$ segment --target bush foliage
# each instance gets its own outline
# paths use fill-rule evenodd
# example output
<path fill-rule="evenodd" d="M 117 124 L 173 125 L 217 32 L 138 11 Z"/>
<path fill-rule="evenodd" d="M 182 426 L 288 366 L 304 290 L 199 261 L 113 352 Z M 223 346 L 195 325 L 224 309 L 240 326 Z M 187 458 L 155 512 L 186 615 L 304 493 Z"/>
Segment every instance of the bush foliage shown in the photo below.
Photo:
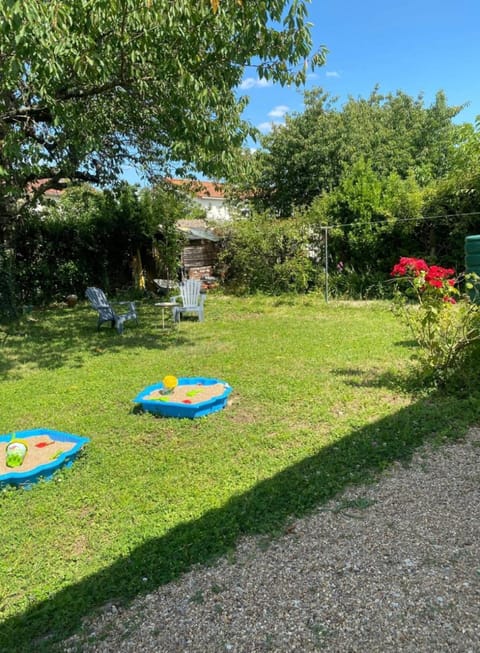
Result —
<path fill-rule="evenodd" d="M 461 368 L 465 360 L 466 355 L 480 340 L 480 307 L 459 290 L 460 280 L 455 277 L 455 269 L 432 265 L 428 266 L 424 260 L 410 257 L 401 257 L 399 262 L 393 267 L 391 274 L 397 281 L 398 287 L 395 299 L 395 311 L 407 325 L 420 348 L 419 360 L 423 377 L 428 380 L 444 383 Z M 478 283 L 478 275 L 467 275 L 467 287 L 473 288 L 473 282 Z"/>
<path fill-rule="evenodd" d="M 310 236 L 308 226 L 301 218 L 286 220 L 278 220 L 265 213 L 253 216 L 249 219 L 235 219 L 226 231 L 220 258 L 223 279 L 227 288 L 241 294 L 260 292 L 274 295 L 282 293 L 295 292 L 300 293 L 305 292 L 314 285 L 316 272 L 314 262 L 309 254 Z"/>
<path fill-rule="evenodd" d="M 1 254 L 2 283 L 1 294 L 2 314 L 4 319 L 17 311 L 16 306 L 42 304 L 55 300 L 60 300 L 73 293 L 83 297 L 87 285 L 99 285 L 108 293 L 134 286 L 135 276 L 133 267 L 136 260 L 153 275 L 175 278 L 182 239 L 175 227 L 176 220 L 189 214 L 190 208 L 187 200 L 170 191 L 159 189 L 139 192 L 137 188 L 124 184 L 115 191 L 100 192 L 88 186 L 73 187 L 65 191 L 58 202 L 33 210 L 17 222 L 9 235 L 9 248 Z"/>

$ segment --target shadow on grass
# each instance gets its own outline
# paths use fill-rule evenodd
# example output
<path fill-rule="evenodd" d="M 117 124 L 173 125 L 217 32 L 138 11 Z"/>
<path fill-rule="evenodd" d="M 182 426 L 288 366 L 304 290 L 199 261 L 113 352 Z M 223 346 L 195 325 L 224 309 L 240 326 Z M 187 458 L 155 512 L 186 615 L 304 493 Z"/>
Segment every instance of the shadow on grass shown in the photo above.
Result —
<path fill-rule="evenodd" d="M 346 368 L 344 369 L 336 369 L 330 370 L 332 374 L 342 379 L 342 383 L 355 387 L 371 387 L 378 388 L 385 387 L 391 390 L 400 390 L 406 393 L 414 392 L 418 382 L 409 370 L 402 378 L 398 373 L 388 372 L 379 375 L 373 370 L 367 370 L 360 368 Z"/>
<path fill-rule="evenodd" d="M 0 378 L 6 376 L 18 365 L 34 362 L 37 367 L 45 369 L 56 369 L 66 365 L 73 367 L 79 367 L 85 364 L 85 354 L 98 355 L 133 347 L 161 351 L 173 346 L 189 344 L 190 340 L 186 333 L 177 328 L 161 328 L 161 317 L 157 309 L 150 305 L 139 306 L 139 323 L 126 322 L 123 336 L 119 334 L 106 323 L 97 331 L 96 327 L 97 321 L 96 313 L 86 305 L 80 305 L 72 309 L 64 308 L 40 310 L 36 311 L 11 328 L 0 350 Z"/>
<path fill-rule="evenodd" d="M 189 522 L 180 524 L 161 537 L 147 541 L 108 567 L 60 591 L 21 614 L 7 619 L 0 627 L 0 650 L 4 653 L 14 653 L 34 650 L 39 653 L 54 650 L 54 643 L 69 636 L 82 627 L 82 618 L 94 613 L 108 602 L 123 606 L 142 593 L 154 591 L 158 586 L 176 578 L 195 564 L 206 564 L 233 550 L 240 537 L 246 535 L 259 535 L 271 537 L 287 530 L 291 519 L 307 514 L 342 491 L 347 485 L 371 481 L 394 461 L 408 462 L 412 454 L 426 439 L 441 442 L 447 437 L 461 437 L 478 416 L 478 395 L 461 399 L 449 396 L 431 396 L 374 423 L 353 431 L 344 439 L 293 465 L 242 494 L 231 498 L 225 505 Z"/>

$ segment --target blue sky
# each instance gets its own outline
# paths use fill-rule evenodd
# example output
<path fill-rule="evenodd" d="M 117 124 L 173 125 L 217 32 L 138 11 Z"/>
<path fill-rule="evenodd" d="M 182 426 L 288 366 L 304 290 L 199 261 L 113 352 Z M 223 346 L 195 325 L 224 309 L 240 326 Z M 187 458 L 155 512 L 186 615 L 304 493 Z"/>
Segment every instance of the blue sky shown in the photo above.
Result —
<path fill-rule="evenodd" d="M 467 105 L 458 116 L 457 122 L 474 122 L 480 111 L 480 0 L 376 0 L 313 0 L 309 6 L 309 17 L 313 25 L 314 50 L 324 44 L 329 50 L 326 64 L 309 77 L 306 88 L 321 87 L 333 96 L 338 96 L 340 106 L 349 96 L 366 98 L 378 83 L 381 94 L 401 90 L 415 97 L 422 92 L 426 106 L 430 104 L 439 90 L 445 91 L 449 105 Z M 243 116 L 265 133 L 269 131 L 272 123 L 282 123 L 286 113 L 303 112 L 303 91 L 260 82 L 253 67 L 245 70 L 245 76 L 240 93 L 249 96 L 250 102 Z M 125 176 L 132 182 L 138 181 L 132 173 Z"/>
<path fill-rule="evenodd" d="M 423 93 L 426 104 L 431 104 L 438 90 L 444 90 L 450 105 L 470 104 L 459 115 L 458 120 L 472 122 L 480 112 L 480 0 L 402 0 L 395 2 L 384 0 L 312 0 L 309 11 L 315 47 L 325 44 L 329 51 L 326 65 L 309 77 L 307 88 L 319 86 L 338 98 L 341 105 L 349 97 L 367 97 L 377 83 L 383 93 L 401 90 L 413 96 Z M 258 85 L 255 75 L 255 70 L 246 71 L 245 93 L 250 96 L 250 104 L 244 115 L 263 131 L 267 131 L 269 122 L 281 122 L 284 112 L 303 111 L 302 93 L 292 88 Z"/>

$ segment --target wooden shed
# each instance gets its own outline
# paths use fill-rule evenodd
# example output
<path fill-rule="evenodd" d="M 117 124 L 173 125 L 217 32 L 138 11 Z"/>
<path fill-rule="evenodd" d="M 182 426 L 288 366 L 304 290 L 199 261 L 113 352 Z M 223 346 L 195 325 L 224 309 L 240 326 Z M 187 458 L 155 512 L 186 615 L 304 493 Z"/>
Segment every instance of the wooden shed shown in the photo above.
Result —
<path fill-rule="evenodd" d="M 186 237 L 187 243 L 182 251 L 181 258 L 181 264 L 184 276 L 187 278 L 200 279 L 214 276 L 214 272 L 218 254 L 218 247 L 221 237 L 212 231 L 204 227 L 200 226 L 179 225 L 179 228 Z"/>

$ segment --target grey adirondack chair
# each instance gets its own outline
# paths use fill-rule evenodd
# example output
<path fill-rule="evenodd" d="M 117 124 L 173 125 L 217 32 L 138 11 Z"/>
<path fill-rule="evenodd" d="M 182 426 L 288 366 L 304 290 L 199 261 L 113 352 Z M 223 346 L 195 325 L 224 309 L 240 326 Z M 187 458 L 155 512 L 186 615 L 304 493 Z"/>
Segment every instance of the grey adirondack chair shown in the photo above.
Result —
<path fill-rule="evenodd" d="M 133 319 L 138 323 L 135 302 L 118 302 L 119 305 L 125 304 L 129 307 L 127 313 L 119 314 L 115 311 L 112 305 L 107 299 L 103 291 L 96 287 L 88 287 L 85 294 L 91 305 L 98 313 L 97 331 L 103 323 L 110 322 L 112 327 L 115 327 L 118 333 L 122 334 L 125 321 Z"/>
<path fill-rule="evenodd" d="M 171 298 L 171 301 L 175 302 L 179 305 L 172 307 L 174 322 L 180 322 L 180 316 L 185 313 L 190 313 L 197 314 L 199 321 L 204 321 L 204 310 L 205 294 L 201 293 L 201 282 L 196 280 L 187 280 L 179 284 L 180 295 Z"/>

